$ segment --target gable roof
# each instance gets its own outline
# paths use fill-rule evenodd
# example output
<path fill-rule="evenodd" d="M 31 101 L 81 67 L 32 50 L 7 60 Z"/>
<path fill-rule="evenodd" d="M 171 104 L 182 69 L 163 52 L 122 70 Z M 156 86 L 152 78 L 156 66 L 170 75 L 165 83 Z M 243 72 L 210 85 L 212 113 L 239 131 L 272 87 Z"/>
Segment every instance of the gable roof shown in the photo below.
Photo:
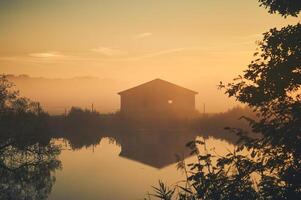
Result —
<path fill-rule="evenodd" d="M 176 88 L 187 91 L 188 92 L 195 94 L 198 94 L 198 92 L 188 89 L 178 85 L 172 83 L 158 78 L 153 80 L 139 85 L 122 91 L 117 94 L 121 95 L 129 92 L 135 91 L 137 89 L 147 86 L 160 84 L 167 85 L 171 87 Z"/>

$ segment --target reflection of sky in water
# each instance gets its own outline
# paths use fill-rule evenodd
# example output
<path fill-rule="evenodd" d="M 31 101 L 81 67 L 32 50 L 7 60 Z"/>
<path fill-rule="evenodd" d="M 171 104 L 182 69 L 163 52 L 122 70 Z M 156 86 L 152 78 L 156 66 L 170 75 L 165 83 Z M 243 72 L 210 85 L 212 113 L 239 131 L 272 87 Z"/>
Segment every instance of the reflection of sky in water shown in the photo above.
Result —
<path fill-rule="evenodd" d="M 119 156 L 122 147 L 114 144 L 106 138 L 101 141 L 100 145 L 93 148 L 84 148 L 75 151 L 67 150 L 62 151 L 60 156 L 63 166 L 63 170 L 56 172 L 56 182 L 49 198 L 53 200 L 62 199 L 74 199 L 72 200 L 83 199 L 96 200 L 103 199 L 110 200 L 121 199 L 143 199 L 147 191 L 151 191 L 151 185 L 156 185 L 159 179 L 172 185 L 185 177 L 177 170 L 175 164 L 159 169 L 145 165 L 135 161 L 124 158 Z M 207 149 L 215 148 L 216 153 L 221 154 L 225 154 L 228 149 L 232 150 L 233 146 L 224 141 L 213 139 L 207 139 Z M 186 158 L 187 164 L 195 159 L 194 158 Z"/>

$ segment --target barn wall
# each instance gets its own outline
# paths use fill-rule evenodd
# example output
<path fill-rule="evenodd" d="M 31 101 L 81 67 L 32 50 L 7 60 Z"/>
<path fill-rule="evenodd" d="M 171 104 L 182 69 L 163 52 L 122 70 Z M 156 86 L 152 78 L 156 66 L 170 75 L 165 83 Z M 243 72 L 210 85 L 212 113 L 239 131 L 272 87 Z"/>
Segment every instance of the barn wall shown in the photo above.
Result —
<path fill-rule="evenodd" d="M 158 118 L 164 117 L 175 118 L 189 118 L 195 115 L 195 94 L 186 91 L 181 89 L 173 89 L 161 87 L 156 88 L 148 88 L 138 89 L 132 92 L 123 94 L 121 96 L 121 113 L 131 117 L 136 117 L 141 118 L 145 117 Z"/>

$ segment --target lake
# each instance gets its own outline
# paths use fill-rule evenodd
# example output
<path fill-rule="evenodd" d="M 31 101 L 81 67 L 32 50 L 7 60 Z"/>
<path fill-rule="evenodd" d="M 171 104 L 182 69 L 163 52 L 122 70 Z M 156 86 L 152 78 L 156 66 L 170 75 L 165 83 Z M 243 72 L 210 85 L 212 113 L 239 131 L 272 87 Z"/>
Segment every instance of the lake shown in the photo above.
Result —
<path fill-rule="evenodd" d="M 185 144 L 196 139 L 206 140 L 206 149 L 218 155 L 224 155 L 233 149 L 236 136 L 222 128 L 229 122 L 222 119 L 230 117 L 219 115 L 204 118 L 193 123 L 186 121 L 180 123 L 165 121 L 159 123 L 151 121 L 141 123 L 120 121 L 112 116 L 93 116 L 75 118 L 53 117 L 49 122 L 49 126 L 36 134 L 25 134 L 21 131 L 18 135 L 1 135 L 0 142 L 0 172 L 1 176 L 0 183 L 0 199 L 37 199 L 64 200 L 68 199 L 77 200 L 88 199 L 123 200 L 142 199 L 146 198 L 149 192 L 153 193 L 152 186 L 157 186 L 160 179 L 168 185 L 182 184 L 186 176 L 177 167 L 178 160 L 184 160 L 186 164 L 195 162 L 196 158 L 190 155 L 191 151 Z M 203 145 L 199 150 L 204 153 Z"/>
<path fill-rule="evenodd" d="M 127 200 L 144 199 L 148 192 L 152 193 L 151 185 L 157 185 L 159 180 L 169 184 L 176 184 L 180 181 L 185 179 L 184 174 L 176 168 L 176 154 L 180 155 L 185 158 L 186 163 L 193 162 L 194 158 L 189 156 L 189 150 L 185 147 L 185 143 L 192 138 L 183 133 L 168 133 L 164 134 L 152 133 L 140 133 L 140 135 L 135 134 L 136 137 L 118 140 L 106 137 L 100 138 L 100 143 L 92 146 L 72 149 L 67 141 L 63 142 L 60 140 L 55 142 L 62 144 L 63 149 L 59 157 L 62 163 L 62 169 L 55 171 L 54 175 L 56 180 L 49 197 L 50 200 L 63 200 L 67 199 L 78 200 L 97 200 L 101 199 L 112 200 Z M 218 154 L 225 154 L 229 149 L 233 150 L 233 145 L 224 140 L 210 137 L 206 139 L 207 149 L 213 149 Z"/>

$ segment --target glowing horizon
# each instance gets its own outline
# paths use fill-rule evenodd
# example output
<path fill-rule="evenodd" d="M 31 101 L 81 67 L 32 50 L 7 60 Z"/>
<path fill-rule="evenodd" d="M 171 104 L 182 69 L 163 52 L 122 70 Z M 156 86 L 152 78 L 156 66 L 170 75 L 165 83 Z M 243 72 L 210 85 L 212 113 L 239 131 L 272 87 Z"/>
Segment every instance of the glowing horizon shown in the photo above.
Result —
<path fill-rule="evenodd" d="M 256 48 L 255 42 L 261 39 L 263 33 L 274 27 L 280 27 L 289 23 L 293 24 L 301 20 L 297 18 L 291 18 L 285 19 L 278 15 L 270 15 L 264 8 L 260 8 L 256 0 L 241 1 L 237 0 L 222 1 L 214 0 L 210 1 L 196 0 L 183 1 L 177 0 L 160 1 L 156 0 L 133 0 L 129 1 L 115 0 L 94 0 L 84 1 L 78 0 L 29 1 L 3 0 L 0 4 L 0 20 L 1 24 L 0 33 L 0 72 L 8 74 L 27 74 L 34 77 L 59 78 L 68 78 L 82 76 L 89 76 L 112 79 L 128 82 L 130 86 L 157 78 L 161 78 L 182 85 L 198 89 L 202 101 L 211 102 L 210 98 L 223 100 L 222 94 L 217 94 L 216 85 L 221 81 L 230 81 L 243 71 L 251 61 Z"/>

